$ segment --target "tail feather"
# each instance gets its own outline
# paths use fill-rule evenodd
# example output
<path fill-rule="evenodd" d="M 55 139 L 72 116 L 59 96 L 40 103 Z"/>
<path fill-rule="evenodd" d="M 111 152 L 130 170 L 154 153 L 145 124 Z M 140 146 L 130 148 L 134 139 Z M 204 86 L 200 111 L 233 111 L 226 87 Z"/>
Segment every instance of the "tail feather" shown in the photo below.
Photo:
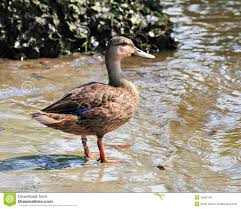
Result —
<path fill-rule="evenodd" d="M 45 125 L 49 125 L 59 123 L 64 119 L 60 120 L 58 120 L 52 116 L 54 115 L 52 114 L 46 113 L 42 111 L 37 111 L 39 112 L 35 112 L 31 114 L 30 114 L 32 118 L 36 120 Z"/>

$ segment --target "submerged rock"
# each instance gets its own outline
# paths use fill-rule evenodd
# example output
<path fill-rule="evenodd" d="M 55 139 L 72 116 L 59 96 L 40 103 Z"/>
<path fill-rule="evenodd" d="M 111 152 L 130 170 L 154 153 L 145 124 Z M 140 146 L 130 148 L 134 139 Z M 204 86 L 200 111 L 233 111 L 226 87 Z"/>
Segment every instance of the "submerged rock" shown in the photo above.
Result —
<path fill-rule="evenodd" d="M 159 165 L 156 167 L 160 170 L 165 170 L 165 167 L 161 165 Z"/>
<path fill-rule="evenodd" d="M 178 46 L 171 36 L 172 29 L 172 25 L 167 15 L 162 13 L 162 8 L 159 0 L 145 0 L 141 2 L 128 0 L 121 0 L 117 2 L 110 0 L 95 1 L 93 0 L 16 0 L 12 1 L 4 0 L 0 2 L 0 57 L 4 57 L 20 59 L 44 57 L 56 57 L 68 53 L 78 51 L 103 51 L 108 40 L 114 35 L 123 35 L 133 39 L 137 46 L 146 50 L 153 51 L 157 51 L 165 49 L 174 49 Z"/>

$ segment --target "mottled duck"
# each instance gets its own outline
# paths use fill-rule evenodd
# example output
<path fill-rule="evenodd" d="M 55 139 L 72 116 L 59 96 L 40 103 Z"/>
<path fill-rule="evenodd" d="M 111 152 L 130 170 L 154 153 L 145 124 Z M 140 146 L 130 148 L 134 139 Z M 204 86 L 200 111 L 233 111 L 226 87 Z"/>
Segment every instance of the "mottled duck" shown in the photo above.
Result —
<path fill-rule="evenodd" d="M 98 138 L 97 142 L 99 150 L 100 156 L 99 160 L 103 163 L 114 162 L 106 158 L 103 145 L 103 138 L 105 134 L 115 130 L 116 129 L 127 122 L 134 114 L 138 104 L 139 98 L 138 90 L 133 83 L 124 78 L 121 68 L 121 60 L 130 56 L 139 56 L 147 58 L 156 58 L 154 56 L 144 52 L 136 47 L 130 39 L 122 36 L 115 36 L 108 42 L 105 55 L 106 68 L 107 68 L 109 80 L 109 84 L 94 82 L 82 85 L 72 90 L 60 99 L 40 111 L 33 113 L 32 117 L 41 123 L 49 127 L 73 134 L 81 136 L 86 158 L 92 158 L 87 143 L 87 135 L 94 135 Z"/>

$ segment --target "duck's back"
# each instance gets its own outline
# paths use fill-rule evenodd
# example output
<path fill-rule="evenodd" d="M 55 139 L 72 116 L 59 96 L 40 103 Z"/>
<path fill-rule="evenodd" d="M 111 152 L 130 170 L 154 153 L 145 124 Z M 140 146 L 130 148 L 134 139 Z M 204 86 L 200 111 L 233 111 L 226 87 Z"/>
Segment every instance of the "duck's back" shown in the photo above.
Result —
<path fill-rule="evenodd" d="M 64 97 L 37 113 L 33 114 L 33 117 L 45 125 L 71 133 L 78 134 L 94 135 L 99 134 L 99 135 L 107 133 L 114 130 L 129 120 L 133 116 L 139 99 L 138 94 L 133 84 L 128 81 L 128 88 L 116 87 L 101 83 L 91 83 L 83 85 L 74 89 L 64 96 Z"/>

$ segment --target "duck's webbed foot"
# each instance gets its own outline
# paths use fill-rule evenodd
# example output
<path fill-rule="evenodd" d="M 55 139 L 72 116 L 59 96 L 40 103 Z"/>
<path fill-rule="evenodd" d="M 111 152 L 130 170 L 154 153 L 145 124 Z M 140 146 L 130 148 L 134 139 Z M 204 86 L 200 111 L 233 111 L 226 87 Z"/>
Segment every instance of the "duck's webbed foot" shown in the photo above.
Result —
<path fill-rule="evenodd" d="M 100 154 L 100 158 L 97 160 L 100 161 L 102 163 L 115 163 L 124 162 L 123 160 L 111 159 L 107 159 L 105 155 L 103 143 L 103 136 L 97 136 L 98 138 L 97 142 Z"/>
<path fill-rule="evenodd" d="M 102 159 L 100 158 L 96 161 L 100 161 L 102 163 L 119 163 L 126 162 L 124 160 L 112 159 Z"/>

